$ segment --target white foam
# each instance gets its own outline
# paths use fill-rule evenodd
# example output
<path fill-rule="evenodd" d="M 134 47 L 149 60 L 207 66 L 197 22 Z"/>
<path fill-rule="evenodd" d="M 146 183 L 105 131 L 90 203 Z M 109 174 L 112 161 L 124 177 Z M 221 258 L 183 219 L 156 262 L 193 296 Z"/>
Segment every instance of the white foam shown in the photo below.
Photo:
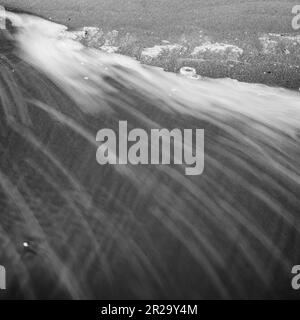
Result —
<path fill-rule="evenodd" d="M 144 49 L 141 54 L 141 57 L 145 59 L 151 59 L 158 58 L 164 52 L 171 52 L 178 51 L 183 49 L 183 46 L 182 46 L 178 44 L 168 44 L 164 45 L 156 45 L 152 47 Z"/>
<path fill-rule="evenodd" d="M 220 54 L 224 55 L 227 51 L 228 58 L 233 58 L 231 59 L 237 60 L 243 53 L 243 49 L 238 47 L 238 46 L 233 45 L 224 43 L 219 43 L 217 42 L 213 43 L 209 41 L 206 42 L 199 46 L 195 47 L 191 55 L 194 56 L 208 52 L 215 54 Z"/>

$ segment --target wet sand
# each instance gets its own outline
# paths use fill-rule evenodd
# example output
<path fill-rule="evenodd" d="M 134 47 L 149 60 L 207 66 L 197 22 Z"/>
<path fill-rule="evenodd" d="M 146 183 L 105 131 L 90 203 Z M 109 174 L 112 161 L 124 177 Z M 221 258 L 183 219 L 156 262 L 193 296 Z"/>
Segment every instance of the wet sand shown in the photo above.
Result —
<path fill-rule="evenodd" d="M 192 61 L 177 56 L 175 66 L 173 60 L 168 58 L 163 61 L 151 61 L 151 64 L 172 72 L 178 72 L 181 66 L 188 64 L 196 69 L 199 74 L 206 77 L 219 78 L 229 77 L 240 81 L 247 82 L 263 83 L 268 85 L 284 87 L 298 90 L 300 86 L 299 72 L 300 64 L 299 54 L 300 48 L 299 42 L 295 51 L 288 54 L 289 48 L 279 51 L 274 55 L 262 54 L 262 45 L 258 39 L 262 36 L 268 38 L 268 33 L 283 34 L 295 36 L 297 32 L 292 29 L 291 22 L 293 17 L 292 8 L 295 4 L 288 0 L 280 1 L 253 1 L 229 0 L 225 1 L 215 0 L 211 1 L 197 0 L 153 0 L 149 1 L 143 0 L 72 0 L 68 1 L 58 0 L 48 2 L 41 0 L 12 0 L 0 2 L 1 4 L 29 11 L 73 28 L 80 28 L 84 26 L 96 26 L 106 31 L 117 30 L 124 34 L 128 33 L 138 39 L 132 48 L 125 48 L 125 55 L 135 56 L 139 61 L 138 52 L 144 48 L 160 44 L 165 38 L 173 43 L 180 43 L 183 39 L 188 38 L 188 46 L 198 46 L 199 31 L 214 41 L 236 45 L 244 50 L 244 57 L 236 63 L 216 59 L 212 56 L 208 59 Z"/>
<path fill-rule="evenodd" d="M 222 35 L 230 33 L 241 33 L 246 31 L 250 33 L 265 32 L 293 32 L 291 25 L 292 15 L 291 11 L 294 4 L 290 1 L 247 1 L 233 0 L 225 1 L 215 0 L 211 1 L 199 0 L 189 0 L 185 1 L 179 0 L 154 0 L 150 1 L 140 0 L 68 0 L 56 0 L 49 2 L 42 0 L 3 0 L 1 4 L 28 10 L 63 23 L 67 23 L 72 26 L 78 27 L 86 25 L 93 25 L 110 28 L 121 28 L 157 31 L 167 34 L 187 32 L 193 29 L 201 29 Z"/>

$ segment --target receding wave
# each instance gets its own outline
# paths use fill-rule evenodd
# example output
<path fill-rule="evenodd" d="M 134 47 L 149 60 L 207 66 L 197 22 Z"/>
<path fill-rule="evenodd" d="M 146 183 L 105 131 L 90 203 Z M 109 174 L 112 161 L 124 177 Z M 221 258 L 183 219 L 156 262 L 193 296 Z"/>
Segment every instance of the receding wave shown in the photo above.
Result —
<path fill-rule="evenodd" d="M 1 122 L 0 165 L 0 215 L 1 259 L 15 275 L 8 274 L 12 297 L 131 298 L 237 298 L 285 297 L 289 295 L 290 273 L 291 267 L 300 257 L 299 251 L 300 125 L 299 93 L 263 85 L 242 83 L 231 79 L 212 79 L 190 80 L 143 65 L 130 58 L 115 54 L 109 54 L 87 47 L 67 36 L 68 28 L 34 16 L 6 12 L 13 26 L 13 32 L 4 30 L 1 35 L 2 47 L 0 57 Z M 129 128 L 200 128 L 205 130 L 205 168 L 202 176 L 185 176 L 183 166 L 154 165 L 98 166 L 95 157 L 97 145 L 95 138 L 97 131 L 102 128 L 117 129 L 119 120 L 127 120 Z"/>

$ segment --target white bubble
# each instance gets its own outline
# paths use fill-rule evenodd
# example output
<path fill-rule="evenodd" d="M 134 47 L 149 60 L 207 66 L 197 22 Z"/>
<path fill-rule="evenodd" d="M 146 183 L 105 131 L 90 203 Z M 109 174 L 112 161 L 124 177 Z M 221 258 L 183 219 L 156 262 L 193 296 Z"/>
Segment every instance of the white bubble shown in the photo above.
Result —
<path fill-rule="evenodd" d="M 27 242 L 23 242 L 23 247 L 29 247 L 29 243 Z"/>

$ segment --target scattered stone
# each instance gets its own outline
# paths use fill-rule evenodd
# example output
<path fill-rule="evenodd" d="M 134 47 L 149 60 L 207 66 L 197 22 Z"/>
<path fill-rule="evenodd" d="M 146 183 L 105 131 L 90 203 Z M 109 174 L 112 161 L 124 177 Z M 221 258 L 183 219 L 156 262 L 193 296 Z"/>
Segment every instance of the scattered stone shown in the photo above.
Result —
<path fill-rule="evenodd" d="M 196 75 L 196 70 L 194 68 L 190 67 L 182 67 L 180 70 L 180 74 L 185 76 L 189 76 Z"/>
<path fill-rule="evenodd" d="M 25 241 L 24 243 L 23 241 L 23 247 L 27 248 L 28 246 L 29 248 L 29 243 Z"/>
<path fill-rule="evenodd" d="M 198 74 L 194 75 L 193 75 L 187 78 L 194 80 L 200 80 L 201 79 L 200 75 L 196 75 Z"/>
<path fill-rule="evenodd" d="M 27 241 L 25 241 L 22 243 L 23 247 L 23 251 L 24 249 L 23 253 L 26 254 L 32 254 L 36 255 L 37 253 L 36 249 L 37 249 L 35 245 L 34 244 L 34 243 Z"/>
<path fill-rule="evenodd" d="M 179 74 L 189 79 L 198 80 L 201 78 L 198 74 L 197 76 L 196 70 L 194 68 L 190 67 L 182 67 L 180 70 Z"/>

